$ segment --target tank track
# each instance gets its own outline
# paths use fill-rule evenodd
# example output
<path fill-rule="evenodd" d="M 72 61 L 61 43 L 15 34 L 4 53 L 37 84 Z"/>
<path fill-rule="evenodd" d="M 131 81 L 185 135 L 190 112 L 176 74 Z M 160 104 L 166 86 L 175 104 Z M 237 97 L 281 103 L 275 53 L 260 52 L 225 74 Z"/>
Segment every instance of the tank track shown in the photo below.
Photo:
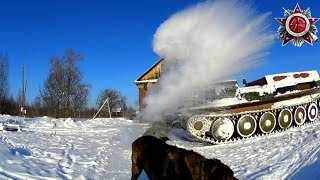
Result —
<path fill-rule="evenodd" d="M 310 100 L 303 102 L 294 104 L 287 106 L 283 106 L 276 108 L 265 109 L 261 110 L 249 111 L 238 113 L 233 114 L 213 115 L 208 115 L 196 114 L 191 117 L 199 116 L 198 117 L 206 120 L 201 122 L 203 122 L 205 127 L 210 127 L 205 130 L 203 130 L 200 135 L 199 132 L 200 131 L 196 132 L 190 127 L 195 125 L 189 122 L 191 118 L 186 122 L 187 129 L 191 135 L 197 139 L 200 142 L 219 145 L 220 144 L 224 144 L 233 143 L 247 139 L 255 139 L 253 138 L 268 136 L 293 129 L 300 128 L 303 126 L 307 126 L 311 124 L 318 123 L 320 122 L 320 94 L 315 98 L 311 98 Z M 312 122 L 308 116 L 308 111 L 304 111 L 306 112 L 305 116 L 306 116 L 304 123 L 299 125 L 295 123 L 293 115 L 292 118 L 290 126 L 286 128 L 282 128 L 279 126 L 278 117 L 281 111 L 288 108 L 291 112 L 293 114 L 294 110 L 301 106 L 308 110 L 309 105 L 314 103 L 318 111 L 317 116 Z M 210 135 L 210 131 L 215 120 L 219 118 L 226 118 L 231 119 L 233 123 L 234 131 L 231 138 L 227 140 L 217 140 Z M 253 134 L 248 137 L 242 137 L 238 134 L 236 126 L 236 122 L 239 118 L 245 116 L 251 116 L 255 119 L 257 126 Z M 276 121 L 275 127 L 272 131 L 268 133 L 264 133 L 259 130 L 258 124 L 258 120 L 265 112 L 270 112 L 275 115 Z"/>

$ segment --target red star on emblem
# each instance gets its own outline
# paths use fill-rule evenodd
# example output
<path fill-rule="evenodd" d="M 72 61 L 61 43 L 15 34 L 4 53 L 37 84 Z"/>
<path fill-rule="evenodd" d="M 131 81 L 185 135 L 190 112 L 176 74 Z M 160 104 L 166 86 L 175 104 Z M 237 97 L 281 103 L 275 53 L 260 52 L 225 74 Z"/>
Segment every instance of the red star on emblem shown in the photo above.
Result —
<path fill-rule="evenodd" d="M 281 24 L 278 31 L 280 35 L 280 39 L 284 40 L 283 41 L 282 46 L 286 45 L 289 41 L 290 42 L 293 38 L 295 41 L 294 45 L 299 46 L 302 44 L 303 40 L 312 45 L 312 41 L 317 41 L 318 37 L 314 34 L 318 31 L 317 30 L 314 25 L 319 19 L 320 18 L 311 18 L 311 13 L 309 9 L 302 11 L 298 3 L 293 11 L 287 10 L 285 10 L 285 18 L 276 18 L 277 21 Z M 301 41 L 300 38 L 304 38 Z"/>

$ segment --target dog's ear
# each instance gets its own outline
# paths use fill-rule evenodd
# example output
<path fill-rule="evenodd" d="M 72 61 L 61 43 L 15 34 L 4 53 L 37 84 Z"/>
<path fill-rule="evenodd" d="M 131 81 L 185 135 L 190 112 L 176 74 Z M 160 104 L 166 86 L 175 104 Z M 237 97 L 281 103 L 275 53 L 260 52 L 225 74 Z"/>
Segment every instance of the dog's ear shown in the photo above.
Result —
<path fill-rule="evenodd" d="M 227 165 L 223 164 L 220 160 L 210 159 L 206 159 L 206 160 L 205 164 L 206 168 L 210 168 L 208 172 L 209 173 L 209 177 L 213 177 L 213 179 L 230 180 L 234 180 L 233 172 Z"/>
<path fill-rule="evenodd" d="M 220 163 L 220 162 L 215 161 L 217 160 L 211 159 L 204 159 L 204 164 L 206 168 L 210 168 L 211 172 L 213 172 L 217 170 Z"/>
<path fill-rule="evenodd" d="M 160 137 L 160 141 L 161 140 L 164 142 L 169 141 L 167 140 L 171 140 L 167 137 Z"/>

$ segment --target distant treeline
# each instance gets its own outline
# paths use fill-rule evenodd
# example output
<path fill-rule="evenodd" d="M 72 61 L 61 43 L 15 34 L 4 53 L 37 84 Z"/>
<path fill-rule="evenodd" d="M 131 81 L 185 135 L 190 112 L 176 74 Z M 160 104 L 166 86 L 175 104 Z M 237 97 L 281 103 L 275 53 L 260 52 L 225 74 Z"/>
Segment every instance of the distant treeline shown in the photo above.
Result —
<path fill-rule="evenodd" d="M 9 59 L 7 54 L 0 54 L 0 114 L 19 115 L 24 115 L 28 117 L 47 116 L 58 118 L 71 117 L 92 118 L 98 109 L 104 104 L 105 104 L 97 117 L 110 117 L 110 112 L 113 117 L 126 117 L 132 119 L 135 117 L 135 109 L 127 105 L 126 97 L 116 90 L 107 88 L 101 91 L 96 101 L 95 107 L 88 107 L 88 99 L 91 87 L 91 85 L 83 83 L 83 73 L 76 64 L 83 59 L 83 56 L 71 50 L 66 50 L 63 56 L 56 56 L 48 58 L 50 67 L 48 75 L 42 86 L 39 90 L 39 95 L 30 103 L 24 101 L 22 97 L 21 90 L 16 99 L 10 94 L 10 89 L 8 83 L 8 65 Z M 22 111 L 26 109 L 26 114 Z"/>

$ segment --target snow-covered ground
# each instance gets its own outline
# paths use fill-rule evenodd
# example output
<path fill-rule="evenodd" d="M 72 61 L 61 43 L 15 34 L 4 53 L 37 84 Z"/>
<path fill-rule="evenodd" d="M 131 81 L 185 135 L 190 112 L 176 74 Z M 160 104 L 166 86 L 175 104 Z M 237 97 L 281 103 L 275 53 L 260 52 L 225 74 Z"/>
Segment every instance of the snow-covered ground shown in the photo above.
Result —
<path fill-rule="evenodd" d="M 149 125 L 123 119 L 57 119 L 46 117 L 32 119 L 0 115 L 0 122 L 18 123 L 22 130 L 18 132 L 0 132 L 0 179 L 117 179 L 130 179 L 131 173 L 131 143 L 145 131 Z M 198 152 L 208 158 L 217 158 L 231 167 L 238 179 L 320 179 L 320 171 L 318 170 L 320 163 L 320 122 L 265 137 L 260 137 L 230 144 L 208 146 L 198 143 L 182 140 L 180 131 L 173 131 L 170 136 L 172 140 L 168 143 Z"/>

